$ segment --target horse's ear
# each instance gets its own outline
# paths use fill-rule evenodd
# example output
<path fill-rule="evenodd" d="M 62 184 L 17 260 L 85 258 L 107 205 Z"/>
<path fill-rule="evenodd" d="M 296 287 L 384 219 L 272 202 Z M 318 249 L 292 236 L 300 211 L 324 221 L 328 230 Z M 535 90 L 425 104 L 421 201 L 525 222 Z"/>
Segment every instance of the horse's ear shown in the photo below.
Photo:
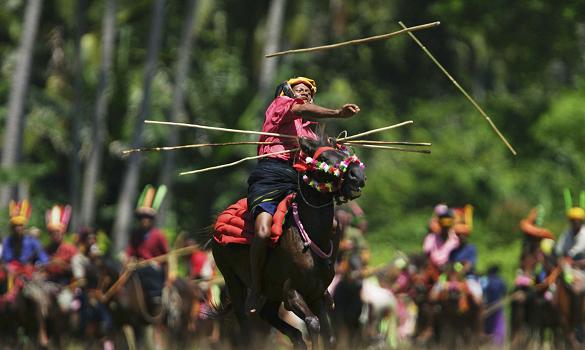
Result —
<path fill-rule="evenodd" d="M 303 153 L 307 155 L 312 156 L 316 151 L 320 145 L 320 141 L 306 138 L 300 136 L 299 140 L 299 144 Z"/>

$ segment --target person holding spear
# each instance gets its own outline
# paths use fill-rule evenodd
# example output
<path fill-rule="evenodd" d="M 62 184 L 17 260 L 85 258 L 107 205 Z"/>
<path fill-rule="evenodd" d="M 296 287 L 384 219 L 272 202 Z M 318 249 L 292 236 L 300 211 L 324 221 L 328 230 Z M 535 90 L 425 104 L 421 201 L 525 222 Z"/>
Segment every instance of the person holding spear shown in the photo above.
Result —
<path fill-rule="evenodd" d="M 296 77 L 288 80 L 277 87 L 275 94 L 275 98 L 266 110 L 262 132 L 277 133 L 291 137 L 261 135 L 259 141 L 271 143 L 258 145 L 258 155 L 272 154 L 260 159 L 248 179 L 248 192 L 247 201 L 249 213 L 254 223 L 254 236 L 250 248 L 251 270 L 251 285 L 246 300 L 246 312 L 253 315 L 260 309 L 263 299 L 261 295 L 261 279 L 262 269 L 266 258 L 268 241 L 271 231 L 273 216 L 280 201 L 287 195 L 296 191 L 298 184 L 298 175 L 296 170 L 292 167 L 294 158 L 293 153 L 297 151 L 299 137 L 318 140 L 318 135 L 313 131 L 312 126 L 322 119 L 335 118 L 349 118 L 357 114 L 360 110 L 356 104 L 345 104 L 339 109 L 324 108 L 313 103 L 317 88 L 316 81 L 305 77 Z"/>

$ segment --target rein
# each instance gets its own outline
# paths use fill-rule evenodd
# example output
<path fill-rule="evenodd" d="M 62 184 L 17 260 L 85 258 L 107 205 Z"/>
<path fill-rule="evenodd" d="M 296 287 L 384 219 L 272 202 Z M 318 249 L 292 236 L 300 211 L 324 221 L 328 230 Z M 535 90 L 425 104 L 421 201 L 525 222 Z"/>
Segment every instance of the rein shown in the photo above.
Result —
<path fill-rule="evenodd" d="M 313 253 L 314 253 L 318 256 L 323 259 L 327 259 L 331 257 L 333 250 L 333 243 L 330 239 L 330 246 L 329 253 L 325 253 L 316 243 L 312 241 L 309 235 L 304 228 L 299 216 L 297 204 L 295 201 L 292 205 L 292 210 L 294 219 L 297 226 L 305 247 L 309 247 Z"/>

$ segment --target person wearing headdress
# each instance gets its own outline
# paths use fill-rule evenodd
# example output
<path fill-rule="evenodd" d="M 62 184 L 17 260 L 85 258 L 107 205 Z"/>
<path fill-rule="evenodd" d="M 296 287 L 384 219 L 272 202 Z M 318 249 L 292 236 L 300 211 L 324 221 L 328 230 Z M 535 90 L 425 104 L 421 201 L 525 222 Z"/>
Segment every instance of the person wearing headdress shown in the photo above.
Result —
<path fill-rule="evenodd" d="M 71 279 L 71 261 L 74 255 L 77 254 L 77 249 L 74 245 L 64 241 L 64 236 L 66 232 L 71 215 L 71 206 L 67 205 L 65 206 L 55 205 L 50 209 L 46 211 L 46 225 L 50 240 L 49 244 L 45 248 L 50 257 L 50 262 L 46 269 L 49 280 L 64 285 L 70 284 Z"/>
<path fill-rule="evenodd" d="M 261 158 L 252 172 L 248 180 L 248 192 L 247 203 L 249 212 L 254 224 L 254 230 L 255 234 L 250 247 L 251 279 L 251 284 L 246 300 L 246 312 L 255 313 L 262 302 L 261 291 L 261 273 L 266 258 L 268 241 L 271 233 L 272 220 L 278 204 L 287 195 L 296 191 L 298 186 L 298 173 L 291 165 L 295 156 L 290 153 L 280 153 Z M 317 91 L 317 85 L 314 80 L 304 77 L 297 77 L 288 80 L 277 87 L 274 99 L 266 111 L 262 131 L 272 133 L 284 134 L 318 140 L 318 136 L 311 127 L 319 120 L 330 118 L 349 118 L 359 113 L 359 107 L 354 104 L 346 104 L 338 109 L 330 109 L 319 106 L 313 103 L 314 98 Z M 258 155 L 265 155 L 281 151 L 291 150 L 299 146 L 297 142 L 287 138 L 263 135 L 259 137 L 259 142 L 272 142 L 258 146 Z"/>
<path fill-rule="evenodd" d="M 9 205 L 10 225 L 11 234 L 3 240 L 2 260 L 10 266 L 15 268 L 26 265 L 38 264 L 43 265 L 49 262 L 49 258 L 38 239 L 25 234 L 25 226 L 31 214 L 31 207 L 27 199 L 18 203 L 11 201 Z"/>
<path fill-rule="evenodd" d="M 449 257 L 452 251 L 458 247 L 460 242 L 459 238 L 453 229 L 454 221 L 454 212 L 445 205 L 443 204 L 438 204 L 435 208 L 436 221 L 438 225 L 438 232 L 431 231 L 426 236 L 423 243 L 423 251 L 430 259 L 433 264 L 438 267 L 441 267 L 449 261 Z"/>
<path fill-rule="evenodd" d="M 131 233 L 129 244 L 126 250 L 126 255 L 129 259 L 142 260 L 150 259 L 165 254 L 169 252 L 169 245 L 165 236 L 161 230 L 155 226 L 155 217 L 166 194 L 166 186 L 162 185 L 156 190 L 152 185 L 147 185 L 144 189 L 139 199 L 135 213 L 138 225 Z M 153 263 L 136 271 L 139 278 L 148 298 L 149 307 L 153 307 L 160 302 L 160 298 L 165 280 L 165 269 L 161 264 Z"/>
<path fill-rule="evenodd" d="M 475 273 L 475 269 L 477 262 L 477 250 L 475 245 L 468 242 L 468 240 L 473 228 L 472 220 L 473 214 L 473 207 L 469 204 L 462 208 L 454 208 L 455 217 L 453 229 L 459 240 L 459 245 L 449 254 L 449 262 L 453 264 L 455 269 L 460 275 L 465 277 L 465 282 L 469 291 L 473 297 L 477 305 L 481 305 L 483 296 L 482 288 Z"/>
<path fill-rule="evenodd" d="M 542 227 L 543 207 L 539 206 L 532 209 L 526 218 L 522 219 L 520 223 L 520 228 L 524 236 L 520 261 L 520 269 L 519 274 L 516 279 L 516 286 L 527 286 L 544 279 L 544 272 L 543 267 L 545 255 L 541 248 L 546 246 L 550 240 L 554 242 L 554 236 L 549 229 Z"/>
<path fill-rule="evenodd" d="M 459 245 L 449 254 L 449 261 L 454 264 L 461 263 L 461 273 L 464 275 L 474 274 L 477 261 L 477 250 L 474 244 L 471 244 L 467 241 L 472 231 L 472 226 L 471 219 L 473 207 L 468 205 L 463 208 L 454 209 L 455 219 L 453 229 L 459 240 Z"/>
<path fill-rule="evenodd" d="M 554 251 L 559 260 L 559 265 L 562 270 L 563 281 L 568 287 L 569 307 L 571 311 L 569 316 L 571 324 L 576 325 L 581 328 L 583 321 L 583 313 L 585 282 L 585 273 L 583 270 L 585 262 L 585 209 L 583 209 L 583 193 L 582 195 L 581 205 L 571 207 L 567 212 L 567 218 L 569 221 L 569 228 L 561 235 L 554 248 Z M 574 330 L 566 336 L 571 342 L 576 343 Z"/>

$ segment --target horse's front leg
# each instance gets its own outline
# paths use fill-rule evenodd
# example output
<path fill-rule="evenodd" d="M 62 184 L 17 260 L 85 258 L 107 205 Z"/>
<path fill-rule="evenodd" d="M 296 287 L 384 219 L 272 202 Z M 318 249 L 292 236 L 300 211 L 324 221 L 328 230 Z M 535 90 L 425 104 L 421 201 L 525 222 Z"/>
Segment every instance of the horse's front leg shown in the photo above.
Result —
<path fill-rule="evenodd" d="M 325 349 L 334 349 L 336 346 L 336 341 L 331 320 L 331 313 L 333 310 L 333 306 L 332 299 L 328 292 L 326 291 L 323 297 L 316 302 L 311 305 L 311 309 L 318 315 L 325 344 Z"/>
<path fill-rule="evenodd" d="M 301 331 L 294 327 L 289 324 L 280 318 L 279 313 L 280 302 L 275 302 L 267 301 L 261 310 L 260 316 L 274 327 L 287 336 L 291 341 L 295 349 L 306 349 L 306 345 L 303 339 Z"/>
<path fill-rule="evenodd" d="M 320 324 L 319 319 L 311 310 L 304 299 L 299 292 L 293 289 L 287 289 L 285 292 L 284 305 L 287 310 L 291 311 L 304 321 L 311 337 L 312 346 L 313 350 L 318 348 L 318 340 L 320 332 Z"/>

